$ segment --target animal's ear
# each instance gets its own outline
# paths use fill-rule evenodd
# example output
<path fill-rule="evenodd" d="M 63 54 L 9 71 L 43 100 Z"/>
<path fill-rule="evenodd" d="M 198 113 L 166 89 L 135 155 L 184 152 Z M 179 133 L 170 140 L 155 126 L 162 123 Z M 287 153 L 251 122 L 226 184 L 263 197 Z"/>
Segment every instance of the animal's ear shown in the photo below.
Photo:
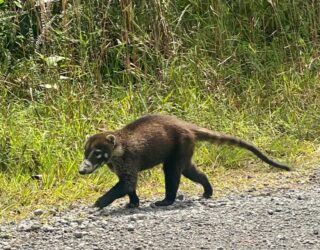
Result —
<path fill-rule="evenodd" d="M 116 137 L 114 135 L 110 134 L 106 136 L 106 138 L 107 142 L 113 145 L 115 145 L 116 141 Z"/>

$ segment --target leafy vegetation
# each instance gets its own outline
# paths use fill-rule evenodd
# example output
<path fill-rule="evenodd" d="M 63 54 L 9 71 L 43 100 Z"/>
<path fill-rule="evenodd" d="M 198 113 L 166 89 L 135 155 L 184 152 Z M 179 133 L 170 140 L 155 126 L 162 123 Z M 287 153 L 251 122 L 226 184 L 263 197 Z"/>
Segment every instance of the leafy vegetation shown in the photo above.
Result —
<path fill-rule="evenodd" d="M 79 0 L 45 1 L 0 1 L 0 216 L 13 218 L 35 207 L 53 205 L 67 205 L 80 199 L 90 202 L 117 180 L 105 168 L 86 178 L 78 176 L 77 167 L 82 158 L 82 150 L 86 135 L 94 133 L 100 128 L 116 129 L 145 113 L 169 113 L 212 129 L 239 136 L 253 142 L 273 157 L 294 166 L 296 176 L 311 168 L 318 161 L 320 131 L 319 127 L 320 89 L 319 81 L 320 53 L 320 2 L 313 0 L 281 1 L 277 0 L 201 1 L 172 0 L 139 1 L 125 0 L 117 1 Z M 281 173 L 272 171 L 248 153 L 235 148 L 210 146 L 200 143 L 195 159 L 221 192 L 229 188 L 243 189 L 254 180 L 247 180 L 246 175 L 256 176 L 261 183 L 272 183 Z M 141 174 L 139 193 L 146 195 L 163 190 L 161 169 Z M 184 180 L 181 188 L 188 189 L 192 184 Z"/>

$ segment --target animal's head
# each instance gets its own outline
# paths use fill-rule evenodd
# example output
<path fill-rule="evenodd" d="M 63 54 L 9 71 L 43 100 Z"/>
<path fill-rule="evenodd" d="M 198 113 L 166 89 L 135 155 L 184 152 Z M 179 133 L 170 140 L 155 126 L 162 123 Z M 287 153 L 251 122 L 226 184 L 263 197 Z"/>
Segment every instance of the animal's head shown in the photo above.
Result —
<path fill-rule="evenodd" d="M 89 137 L 85 145 L 84 159 L 79 168 L 79 173 L 84 175 L 85 174 L 89 174 L 93 172 L 105 163 L 107 163 L 111 158 L 116 147 L 116 137 L 112 134 L 100 133 Z"/>

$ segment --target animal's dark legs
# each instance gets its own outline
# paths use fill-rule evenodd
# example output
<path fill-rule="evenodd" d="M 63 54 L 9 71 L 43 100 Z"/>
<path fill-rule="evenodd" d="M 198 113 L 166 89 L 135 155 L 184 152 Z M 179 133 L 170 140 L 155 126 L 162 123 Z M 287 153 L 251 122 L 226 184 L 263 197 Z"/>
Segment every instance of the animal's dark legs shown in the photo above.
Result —
<path fill-rule="evenodd" d="M 119 177 L 119 182 L 107 192 L 102 196 L 98 198 L 94 205 L 95 207 L 102 208 L 109 205 L 110 204 L 115 200 L 124 196 L 128 193 L 130 200 L 130 204 L 134 204 L 135 205 L 139 204 L 139 200 L 136 194 L 135 189 L 137 178 L 134 176 L 123 176 Z"/>
<path fill-rule="evenodd" d="M 139 207 L 139 199 L 136 193 L 136 191 L 132 191 L 134 192 L 129 192 L 128 194 L 129 198 L 129 202 L 126 207 L 129 208 L 134 208 Z"/>
<path fill-rule="evenodd" d="M 171 205 L 175 201 L 183 169 L 187 167 L 190 164 L 194 149 L 194 142 L 191 135 L 186 134 L 179 138 L 179 144 L 172 154 L 164 163 L 165 184 L 166 192 L 165 199 L 161 201 L 156 202 L 155 205 L 160 206 L 164 206 Z"/>
<path fill-rule="evenodd" d="M 175 201 L 177 192 L 179 186 L 181 175 L 181 167 L 178 163 L 170 161 L 168 161 L 164 163 L 164 168 L 163 168 L 165 176 L 165 186 L 166 192 L 165 199 L 161 201 L 158 201 L 154 204 L 157 206 L 166 206 L 170 205 Z"/>
<path fill-rule="evenodd" d="M 213 192 L 212 186 L 211 185 L 207 177 L 204 173 L 197 169 L 195 165 L 192 163 L 191 163 L 183 170 L 182 174 L 187 178 L 193 181 L 202 185 L 204 189 L 203 197 L 208 198 L 212 196 Z"/>
<path fill-rule="evenodd" d="M 98 198 L 94 205 L 95 207 L 102 208 L 109 205 L 110 204 L 115 200 L 122 197 L 126 195 L 126 191 L 124 182 L 123 181 L 119 181 L 118 183 L 102 196 Z"/>

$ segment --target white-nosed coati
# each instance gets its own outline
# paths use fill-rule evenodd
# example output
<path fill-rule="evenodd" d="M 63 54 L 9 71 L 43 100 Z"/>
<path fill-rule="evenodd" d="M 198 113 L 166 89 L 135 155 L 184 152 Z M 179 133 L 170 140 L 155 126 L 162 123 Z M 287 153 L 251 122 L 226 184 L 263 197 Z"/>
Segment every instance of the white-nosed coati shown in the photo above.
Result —
<path fill-rule="evenodd" d="M 265 162 L 274 167 L 286 170 L 291 170 L 288 166 L 276 162 L 272 160 L 264 154 L 257 148 L 249 143 L 239 138 L 205 129 L 171 116 L 157 115 L 148 115 L 142 117 L 119 130 L 96 134 L 88 138 L 85 147 L 85 158 L 79 169 L 80 174 L 90 174 L 105 163 L 118 176 L 119 180 L 117 184 L 95 202 L 95 206 L 101 208 L 108 205 L 118 198 L 128 195 L 130 201 L 127 207 L 135 207 L 139 206 L 139 199 L 136 193 L 137 180 L 139 171 L 151 168 L 163 162 L 163 167 L 165 178 L 165 186 L 166 192 L 164 200 L 154 203 L 158 206 L 166 206 L 171 204 L 175 201 L 181 175 L 203 186 L 204 190 L 203 196 L 207 198 L 211 197 L 213 192 L 212 187 L 204 173 L 197 169 L 195 165 L 192 161 L 192 157 L 196 141 L 209 141 L 213 143 L 234 145 L 248 150 Z"/>

